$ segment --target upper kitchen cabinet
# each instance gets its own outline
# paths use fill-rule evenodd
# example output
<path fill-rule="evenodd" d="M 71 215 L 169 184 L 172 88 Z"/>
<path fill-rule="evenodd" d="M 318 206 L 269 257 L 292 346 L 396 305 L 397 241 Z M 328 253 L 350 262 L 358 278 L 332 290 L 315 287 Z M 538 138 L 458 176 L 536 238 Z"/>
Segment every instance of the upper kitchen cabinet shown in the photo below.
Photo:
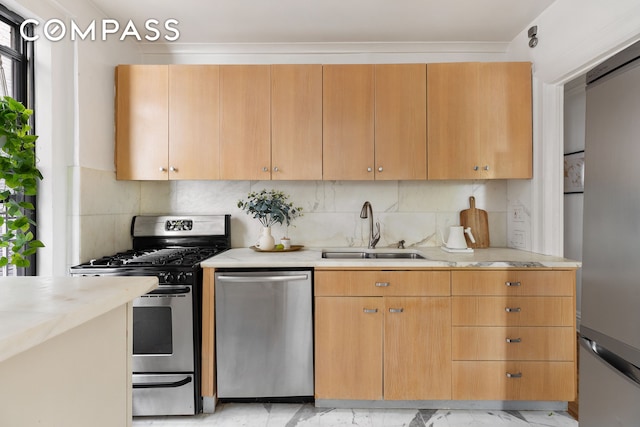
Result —
<path fill-rule="evenodd" d="M 375 180 L 423 180 L 427 178 L 426 96 L 426 64 L 386 64 L 375 66 Z"/>
<path fill-rule="evenodd" d="M 526 179 L 532 177 L 532 117 L 531 63 L 453 63 L 427 64 L 428 179 Z"/>
<path fill-rule="evenodd" d="M 122 180 L 219 179 L 218 143 L 218 117 L 219 111 L 218 66 L 213 65 L 191 66 L 169 65 L 121 65 L 116 68 L 116 178 Z M 207 116 L 207 120 L 200 119 Z"/>
<path fill-rule="evenodd" d="M 116 96 L 115 100 L 116 116 L 116 148 L 115 152 L 116 178 L 122 180 L 166 180 L 168 176 L 168 66 L 160 65 L 119 65 L 116 69 Z"/>
<path fill-rule="evenodd" d="M 271 179 L 271 113 L 270 109 L 271 97 L 270 91 L 271 85 L 271 78 L 270 65 L 221 65 L 220 71 L 220 178 L 232 180 L 266 180 Z"/>
<path fill-rule="evenodd" d="M 325 180 L 407 180 L 427 178 L 426 103 L 426 64 L 385 64 L 381 65 L 324 65 L 324 72 L 323 155 Z"/>
<path fill-rule="evenodd" d="M 323 180 L 370 180 L 374 179 L 374 65 L 323 65 Z"/>
<path fill-rule="evenodd" d="M 219 163 L 219 65 L 170 65 L 169 71 L 169 179 L 218 179 L 220 170 Z"/>
<path fill-rule="evenodd" d="M 271 180 L 322 180 L 322 65 L 271 65 Z"/>

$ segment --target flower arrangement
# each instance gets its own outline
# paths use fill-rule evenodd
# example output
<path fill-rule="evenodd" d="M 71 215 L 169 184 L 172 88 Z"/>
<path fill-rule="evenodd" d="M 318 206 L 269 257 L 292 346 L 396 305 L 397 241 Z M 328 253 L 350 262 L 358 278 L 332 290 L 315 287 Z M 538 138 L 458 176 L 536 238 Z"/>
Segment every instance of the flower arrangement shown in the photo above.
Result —
<path fill-rule="evenodd" d="M 277 223 L 289 226 L 292 220 L 297 217 L 302 216 L 302 207 L 294 207 L 293 203 L 288 201 L 289 196 L 281 191 L 264 189 L 259 192 L 249 192 L 247 198 L 243 200 L 239 200 L 237 206 L 249 215 L 253 215 L 253 218 L 258 219 L 264 227 L 269 227 Z"/>

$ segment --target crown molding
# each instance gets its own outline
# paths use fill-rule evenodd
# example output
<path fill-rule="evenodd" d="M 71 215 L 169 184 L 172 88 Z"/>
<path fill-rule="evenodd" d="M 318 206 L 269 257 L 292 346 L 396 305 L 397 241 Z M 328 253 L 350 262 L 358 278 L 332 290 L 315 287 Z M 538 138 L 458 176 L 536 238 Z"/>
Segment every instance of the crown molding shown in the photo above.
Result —
<path fill-rule="evenodd" d="M 338 43 L 174 43 L 156 43 L 139 43 L 139 49 L 144 54 L 283 54 L 343 54 L 366 53 L 386 54 L 409 53 L 426 54 L 430 53 L 485 54 L 505 54 L 510 43 L 498 42 L 370 42 Z"/>

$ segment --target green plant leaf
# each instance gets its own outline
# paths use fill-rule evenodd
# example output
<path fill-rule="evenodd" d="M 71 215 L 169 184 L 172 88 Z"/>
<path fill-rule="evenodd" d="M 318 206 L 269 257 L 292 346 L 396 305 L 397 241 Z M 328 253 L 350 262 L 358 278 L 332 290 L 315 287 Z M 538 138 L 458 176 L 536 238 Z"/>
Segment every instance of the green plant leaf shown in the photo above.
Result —
<path fill-rule="evenodd" d="M 0 180 L 4 180 L 6 190 L 0 192 L 0 201 L 4 207 L 4 213 L 11 218 L 4 219 L 0 217 L 0 225 L 5 225 L 5 232 L 0 235 L 0 247 L 8 248 L 12 253 L 10 259 L 6 257 L 0 258 L 0 265 L 5 265 L 9 263 L 22 267 L 31 265 L 26 257 L 34 254 L 37 249 L 45 245 L 40 241 L 35 239 L 30 227 L 36 225 L 35 221 L 25 216 L 25 211 L 33 211 L 34 207 L 32 203 L 24 201 L 17 202 L 14 195 L 36 195 L 38 182 L 43 178 L 37 167 L 37 160 L 35 149 L 38 136 L 31 134 L 30 118 L 33 114 L 33 110 L 27 108 L 21 103 L 11 97 L 5 96 L 0 101 L 0 163 Z"/>

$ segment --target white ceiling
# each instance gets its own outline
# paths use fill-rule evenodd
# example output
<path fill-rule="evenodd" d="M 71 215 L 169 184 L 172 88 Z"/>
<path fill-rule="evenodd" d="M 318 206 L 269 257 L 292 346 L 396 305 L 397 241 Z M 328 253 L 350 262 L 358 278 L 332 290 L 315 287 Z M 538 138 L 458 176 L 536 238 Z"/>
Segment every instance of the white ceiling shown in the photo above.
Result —
<path fill-rule="evenodd" d="M 131 18 L 143 35 L 144 23 L 150 17 L 162 22 L 172 18 L 179 21 L 180 43 L 287 43 L 392 42 L 510 42 L 534 21 L 555 0 L 173 0 L 92 0 L 105 14 L 123 24 Z"/>

